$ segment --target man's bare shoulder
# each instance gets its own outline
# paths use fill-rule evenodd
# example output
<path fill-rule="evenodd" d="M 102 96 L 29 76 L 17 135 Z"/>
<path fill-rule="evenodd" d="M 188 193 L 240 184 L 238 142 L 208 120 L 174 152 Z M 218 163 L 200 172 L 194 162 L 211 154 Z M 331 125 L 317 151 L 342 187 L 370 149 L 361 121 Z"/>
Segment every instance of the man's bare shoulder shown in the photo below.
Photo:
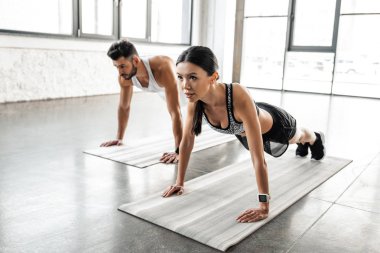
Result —
<path fill-rule="evenodd" d="M 174 63 L 173 59 L 167 56 L 162 55 L 159 55 L 149 58 L 150 67 L 156 71 L 161 71 L 170 70 L 174 69 Z"/>
<path fill-rule="evenodd" d="M 160 86 L 165 87 L 176 85 L 175 72 L 175 67 L 174 62 L 170 57 L 166 56 L 155 56 L 151 58 L 150 57 L 149 62 L 150 66 L 152 70 L 154 76 L 157 82 Z"/>

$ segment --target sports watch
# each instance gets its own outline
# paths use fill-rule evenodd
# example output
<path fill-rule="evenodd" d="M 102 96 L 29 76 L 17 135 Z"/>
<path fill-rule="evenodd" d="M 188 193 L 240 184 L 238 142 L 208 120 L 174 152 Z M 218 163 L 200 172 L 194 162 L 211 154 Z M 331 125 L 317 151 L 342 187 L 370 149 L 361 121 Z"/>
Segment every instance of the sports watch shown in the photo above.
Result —
<path fill-rule="evenodd" d="M 268 194 L 260 194 L 259 192 L 258 197 L 258 201 L 262 203 L 269 203 L 270 197 L 270 195 Z"/>

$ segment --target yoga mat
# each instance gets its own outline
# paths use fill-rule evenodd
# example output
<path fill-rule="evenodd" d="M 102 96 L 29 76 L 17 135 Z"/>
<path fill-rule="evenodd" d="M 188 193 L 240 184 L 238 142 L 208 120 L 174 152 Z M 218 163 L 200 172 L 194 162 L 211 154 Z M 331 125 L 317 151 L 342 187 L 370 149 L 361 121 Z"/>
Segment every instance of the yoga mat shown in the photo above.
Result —
<path fill-rule="evenodd" d="M 328 157 L 321 161 L 313 161 L 308 158 L 296 158 L 293 152 L 289 151 L 280 158 L 267 158 L 271 199 L 269 218 L 255 223 L 238 223 L 235 219 L 240 213 L 249 208 L 258 207 L 257 194 L 257 188 L 251 160 L 246 160 L 223 168 L 186 182 L 184 195 L 165 198 L 160 196 L 164 190 L 135 202 L 122 205 L 118 209 L 173 231 L 209 246 L 223 251 L 245 238 L 275 217 L 308 193 L 332 176 L 352 161 L 340 158 Z"/>
<path fill-rule="evenodd" d="M 142 168 L 158 163 L 163 153 L 170 151 L 174 151 L 174 140 L 172 135 L 170 136 L 159 137 L 155 139 L 147 138 L 131 145 L 127 144 L 128 145 L 105 147 L 97 147 L 99 148 L 84 151 L 84 153 L 97 156 L 118 162 Z M 199 151 L 205 149 L 224 143 L 237 139 L 234 135 L 221 134 L 208 127 L 203 126 L 202 133 L 196 137 L 193 152 Z"/>

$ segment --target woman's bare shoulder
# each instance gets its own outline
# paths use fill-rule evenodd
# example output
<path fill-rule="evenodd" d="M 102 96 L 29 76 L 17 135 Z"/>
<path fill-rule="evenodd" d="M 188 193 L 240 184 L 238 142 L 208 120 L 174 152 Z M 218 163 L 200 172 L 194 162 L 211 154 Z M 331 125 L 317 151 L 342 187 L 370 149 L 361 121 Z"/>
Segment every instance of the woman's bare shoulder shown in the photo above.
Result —
<path fill-rule="evenodd" d="M 233 87 L 233 97 L 235 101 L 235 97 L 238 101 L 246 103 L 247 100 L 251 101 L 252 100 L 250 92 L 246 87 L 238 83 L 232 83 Z"/>

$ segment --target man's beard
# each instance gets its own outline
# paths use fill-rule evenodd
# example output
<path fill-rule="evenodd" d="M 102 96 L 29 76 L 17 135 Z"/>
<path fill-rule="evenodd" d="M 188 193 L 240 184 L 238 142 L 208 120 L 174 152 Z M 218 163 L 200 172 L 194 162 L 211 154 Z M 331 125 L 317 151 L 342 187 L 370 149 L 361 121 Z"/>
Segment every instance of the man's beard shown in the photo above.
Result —
<path fill-rule="evenodd" d="M 133 67 L 129 74 L 122 74 L 122 75 L 125 80 L 129 80 L 134 76 L 136 75 L 137 71 L 137 67 L 134 66 L 132 62 L 132 65 Z"/>

